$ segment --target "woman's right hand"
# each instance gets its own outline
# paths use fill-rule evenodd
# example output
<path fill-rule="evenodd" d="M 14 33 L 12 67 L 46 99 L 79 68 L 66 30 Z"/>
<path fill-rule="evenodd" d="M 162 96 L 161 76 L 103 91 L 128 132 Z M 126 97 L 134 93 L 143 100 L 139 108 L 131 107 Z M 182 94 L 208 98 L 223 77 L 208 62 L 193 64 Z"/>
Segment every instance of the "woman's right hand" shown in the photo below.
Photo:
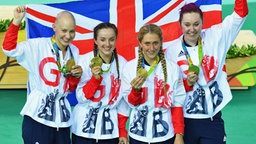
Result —
<path fill-rule="evenodd" d="M 132 83 L 130 83 L 133 88 L 137 91 L 140 91 L 142 87 L 142 86 L 146 79 L 141 76 L 137 76 L 130 82 Z"/>
<path fill-rule="evenodd" d="M 192 86 L 196 83 L 198 79 L 198 75 L 196 74 L 194 73 L 196 72 L 189 72 L 187 75 L 187 82 L 189 86 Z"/>
<path fill-rule="evenodd" d="M 93 75 L 96 79 L 100 79 L 100 78 L 102 71 L 101 66 L 96 66 L 92 67 L 93 63 L 90 64 L 91 71 Z"/>
<path fill-rule="evenodd" d="M 24 5 L 23 5 L 16 7 L 14 10 L 14 15 L 13 24 L 18 25 L 16 26 L 20 25 L 20 24 L 22 20 L 25 16 L 26 8 Z"/>

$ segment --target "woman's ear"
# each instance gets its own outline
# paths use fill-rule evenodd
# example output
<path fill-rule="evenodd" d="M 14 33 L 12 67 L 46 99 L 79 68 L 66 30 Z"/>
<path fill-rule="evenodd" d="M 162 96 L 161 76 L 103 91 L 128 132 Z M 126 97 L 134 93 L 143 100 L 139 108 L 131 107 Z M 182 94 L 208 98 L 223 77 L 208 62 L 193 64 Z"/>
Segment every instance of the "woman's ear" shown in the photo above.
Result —
<path fill-rule="evenodd" d="M 52 27 L 54 32 L 56 32 L 56 26 L 54 22 L 52 25 Z"/>

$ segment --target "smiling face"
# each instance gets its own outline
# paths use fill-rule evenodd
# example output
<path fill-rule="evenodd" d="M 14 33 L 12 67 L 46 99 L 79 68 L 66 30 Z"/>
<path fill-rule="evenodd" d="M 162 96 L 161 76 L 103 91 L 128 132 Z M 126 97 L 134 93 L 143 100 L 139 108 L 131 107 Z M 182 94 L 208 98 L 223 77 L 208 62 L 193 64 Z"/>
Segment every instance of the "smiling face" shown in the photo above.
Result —
<path fill-rule="evenodd" d="M 55 33 L 55 39 L 58 46 L 61 50 L 63 50 L 67 48 L 67 47 L 72 41 L 75 37 L 75 32 L 76 24 L 74 18 L 70 13 L 66 12 L 62 12 L 56 17 L 56 21 L 53 25 L 53 29 Z"/>
<path fill-rule="evenodd" d="M 145 59 L 149 64 L 152 64 L 155 60 L 160 50 L 162 44 L 160 39 L 159 36 L 155 33 L 146 33 L 142 39 L 139 43 L 140 47 L 142 48 L 142 52 Z"/>
<path fill-rule="evenodd" d="M 194 46 L 197 42 L 197 41 L 202 29 L 202 25 L 203 23 L 201 18 L 199 14 L 194 12 L 190 12 L 192 13 L 184 13 L 183 17 L 181 21 L 181 25 L 182 31 L 184 35 L 184 39 L 188 45 Z"/>
<path fill-rule="evenodd" d="M 111 28 L 105 28 L 98 30 L 98 31 L 96 39 L 94 39 L 94 41 L 98 48 L 100 56 L 103 58 L 106 57 L 112 57 L 113 50 L 116 48 L 116 35 L 115 31 Z"/>

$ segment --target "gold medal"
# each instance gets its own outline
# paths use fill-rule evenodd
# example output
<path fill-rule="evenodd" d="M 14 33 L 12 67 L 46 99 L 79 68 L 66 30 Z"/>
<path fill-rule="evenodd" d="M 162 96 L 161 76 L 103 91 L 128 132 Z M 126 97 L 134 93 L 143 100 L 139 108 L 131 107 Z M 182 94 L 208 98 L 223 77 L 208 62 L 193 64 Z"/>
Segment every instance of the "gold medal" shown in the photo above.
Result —
<path fill-rule="evenodd" d="M 74 59 L 69 59 L 66 63 L 66 72 L 71 72 L 72 68 L 75 64 L 75 63 Z"/>
<path fill-rule="evenodd" d="M 186 46 L 184 41 L 183 39 L 182 46 L 185 53 L 185 55 L 187 59 L 189 65 L 188 72 L 193 72 L 198 75 L 200 70 L 200 67 L 202 63 L 203 55 L 203 51 L 202 46 L 201 37 L 198 37 L 198 56 L 199 62 L 198 66 L 194 65 L 191 58 L 189 54 Z"/>
<path fill-rule="evenodd" d="M 91 69 L 92 68 L 96 66 L 100 66 L 101 67 L 103 63 L 102 59 L 99 57 L 95 57 L 90 61 L 94 64 L 93 65 L 91 65 Z"/>
<path fill-rule="evenodd" d="M 194 73 L 198 75 L 199 74 L 199 70 L 200 70 L 198 66 L 191 64 L 193 65 L 189 65 L 188 72 L 196 72 Z"/>
<path fill-rule="evenodd" d="M 147 70 L 143 69 L 145 68 L 140 68 L 137 72 L 136 76 L 137 75 L 138 76 L 142 76 L 145 80 L 148 76 L 148 74 Z"/>

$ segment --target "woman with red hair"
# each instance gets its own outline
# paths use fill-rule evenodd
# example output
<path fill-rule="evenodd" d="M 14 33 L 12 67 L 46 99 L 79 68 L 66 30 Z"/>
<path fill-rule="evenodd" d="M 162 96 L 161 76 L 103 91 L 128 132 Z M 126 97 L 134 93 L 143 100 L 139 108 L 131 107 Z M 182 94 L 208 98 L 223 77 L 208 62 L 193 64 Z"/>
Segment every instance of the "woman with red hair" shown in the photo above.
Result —
<path fill-rule="evenodd" d="M 186 4 L 181 8 L 179 21 L 183 34 L 180 38 L 170 45 L 166 52 L 167 57 L 178 64 L 182 72 L 184 85 L 186 89 L 187 93 L 185 104 L 183 107 L 185 121 L 184 142 L 187 144 L 226 144 L 226 137 L 223 119 L 221 117 L 221 110 L 232 98 L 232 97 L 229 85 L 226 79 L 227 75 L 225 69 L 225 60 L 228 50 L 238 34 L 245 20 L 248 13 L 247 0 L 236 0 L 235 5 L 234 12 L 225 18 L 222 23 L 213 26 L 202 31 L 203 21 L 203 14 L 200 8 L 196 4 L 192 3 Z"/>

